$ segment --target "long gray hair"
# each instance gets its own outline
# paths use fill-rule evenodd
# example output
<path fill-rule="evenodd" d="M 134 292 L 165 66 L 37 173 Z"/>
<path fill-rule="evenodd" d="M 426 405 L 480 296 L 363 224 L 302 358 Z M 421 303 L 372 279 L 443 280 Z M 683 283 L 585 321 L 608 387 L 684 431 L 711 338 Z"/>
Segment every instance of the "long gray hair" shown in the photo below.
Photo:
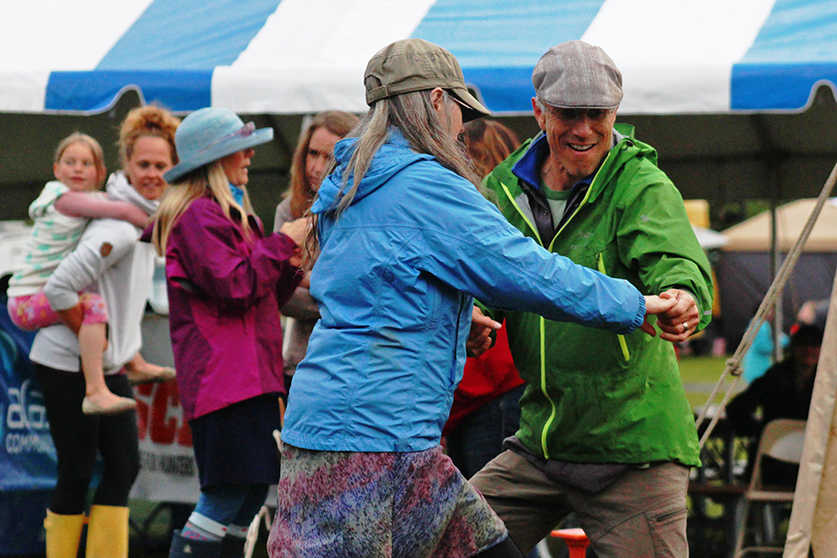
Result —
<path fill-rule="evenodd" d="M 479 188 L 480 179 L 465 150 L 464 143 L 457 138 L 451 137 L 447 122 L 442 122 L 432 104 L 430 89 L 401 94 L 376 101 L 359 123 L 346 137 L 358 137 L 352 156 L 342 175 L 342 185 L 336 206 L 333 211 L 336 219 L 351 204 L 360 183 L 368 170 L 374 155 L 385 141 L 390 127 L 397 127 L 415 152 L 431 154 L 444 167 L 463 177 Z M 306 241 L 306 260 L 316 255 L 316 223 Z M 444 113 L 449 119 L 450 104 L 454 103 L 447 92 L 443 92 Z"/>

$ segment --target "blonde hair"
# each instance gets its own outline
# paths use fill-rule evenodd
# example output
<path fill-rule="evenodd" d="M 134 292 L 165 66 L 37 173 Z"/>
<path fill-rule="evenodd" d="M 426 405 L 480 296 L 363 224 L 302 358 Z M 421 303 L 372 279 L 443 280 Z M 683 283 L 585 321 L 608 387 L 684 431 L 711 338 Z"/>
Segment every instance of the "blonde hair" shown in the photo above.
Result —
<path fill-rule="evenodd" d="M 293 154 L 290 172 L 290 186 L 284 197 L 290 197 L 290 206 L 292 218 L 300 218 L 311 206 L 316 193 L 306 182 L 306 164 L 311 138 L 317 129 L 324 128 L 331 133 L 341 138 L 345 137 L 354 126 L 359 122 L 359 118 L 353 114 L 341 111 L 332 110 L 322 112 L 313 117 L 309 125 L 303 132 Z"/>
<path fill-rule="evenodd" d="M 180 123 L 180 119 L 176 117 L 168 110 L 156 105 L 148 105 L 132 109 L 127 115 L 120 126 L 118 145 L 120 160 L 123 169 L 127 167 L 127 162 L 131 158 L 136 141 L 142 137 L 159 137 L 165 140 L 169 145 L 172 163 L 177 165 L 178 159 L 175 143 L 175 132 Z"/>
<path fill-rule="evenodd" d="M 230 222 L 239 224 L 243 230 L 245 238 L 249 239 L 251 232 L 247 216 L 254 213 L 246 186 L 239 186 L 244 194 L 241 206 L 236 202 L 229 188 L 229 182 L 220 159 L 202 166 L 186 174 L 167 188 L 157 212 L 152 233 L 152 242 L 158 254 L 162 256 L 166 254 L 167 241 L 172 229 L 180 217 L 188 208 L 194 200 L 208 195 L 218 203 L 223 213 Z"/>
<path fill-rule="evenodd" d="M 66 150 L 70 146 L 77 143 L 81 143 L 89 148 L 92 154 L 97 174 L 97 178 L 96 185 L 98 190 L 103 185 L 106 177 L 106 168 L 104 162 L 104 157 L 103 150 L 99 142 L 89 135 L 76 131 L 71 134 L 60 141 L 55 151 L 53 163 L 58 163 Z"/>

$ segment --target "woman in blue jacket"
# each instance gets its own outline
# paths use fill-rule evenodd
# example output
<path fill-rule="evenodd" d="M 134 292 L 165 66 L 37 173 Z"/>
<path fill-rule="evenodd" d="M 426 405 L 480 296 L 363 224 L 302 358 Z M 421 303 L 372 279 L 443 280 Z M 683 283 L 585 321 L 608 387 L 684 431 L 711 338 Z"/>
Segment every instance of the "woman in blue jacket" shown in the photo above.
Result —
<path fill-rule="evenodd" d="M 475 187 L 477 180 L 457 139 L 464 120 L 489 113 L 466 89 L 459 64 L 447 50 L 416 38 L 388 45 L 370 60 L 364 77 L 369 112 L 352 135 L 335 146 L 336 169 L 322 184 L 311 211 L 318 218 L 316 232 L 320 252 L 311 277 L 311 293 L 320 306 L 321 318 L 311 335 L 305 359 L 298 366 L 285 417 L 278 507 L 268 546 L 271 557 L 360 556 L 520 556 L 499 519 L 441 451 L 440 437 L 463 367 L 475 296 L 491 307 L 536 311 L 553 320 L 567 320 L 626 333 L 643 324 L 646 313 L 664 312 L 674 301 L 643 296 L 626 281 L 611 279 L 543 250 L 512 227 Z"/>

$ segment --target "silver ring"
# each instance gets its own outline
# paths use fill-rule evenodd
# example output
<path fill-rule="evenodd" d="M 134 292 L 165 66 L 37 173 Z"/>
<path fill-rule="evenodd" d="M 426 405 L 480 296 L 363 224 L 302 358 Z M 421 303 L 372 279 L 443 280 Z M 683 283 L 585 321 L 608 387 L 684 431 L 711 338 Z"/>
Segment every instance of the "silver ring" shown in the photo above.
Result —
<path fill-rule="evenodd" d="M 683 332 L 686 332 L 689 328 L 689 327 L 687 322 L 683 322 L 681 325 Z"/>

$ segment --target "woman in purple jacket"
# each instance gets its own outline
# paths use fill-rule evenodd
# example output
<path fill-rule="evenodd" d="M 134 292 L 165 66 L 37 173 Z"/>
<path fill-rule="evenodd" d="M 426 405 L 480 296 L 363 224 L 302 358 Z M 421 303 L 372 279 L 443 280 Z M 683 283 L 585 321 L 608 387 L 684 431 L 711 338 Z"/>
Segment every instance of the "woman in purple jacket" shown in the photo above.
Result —
<path fill-rule="evenodd" d="M 160 207 L 152 236 L 159 254 L 165 254 L 171 336 L 181 403 L 191 429 L 201 488 L 199 501 L 182 531 L 176 531 L 171 544 L 170 557 L 241 556 L 248 524 L 265 500 L 269 485 L 278 482 L 279 464 L 271 433 L 280 425 L 279 395 L 284 393 L 279 308 L 300 282 L 298 247 L 307 228 L 302 220 L 287 223 L 280 232 L 265 236 L 260 220 L 254 216 L 246 189 L 253 147 L 272 140 L 273 129 L 255 129 L 252 123 L 245 124 L 231 111 L 216 107 L 198 110 L 184 119 L 174 138 L 180 162 L 164 175 L 171 185 Z"/>

